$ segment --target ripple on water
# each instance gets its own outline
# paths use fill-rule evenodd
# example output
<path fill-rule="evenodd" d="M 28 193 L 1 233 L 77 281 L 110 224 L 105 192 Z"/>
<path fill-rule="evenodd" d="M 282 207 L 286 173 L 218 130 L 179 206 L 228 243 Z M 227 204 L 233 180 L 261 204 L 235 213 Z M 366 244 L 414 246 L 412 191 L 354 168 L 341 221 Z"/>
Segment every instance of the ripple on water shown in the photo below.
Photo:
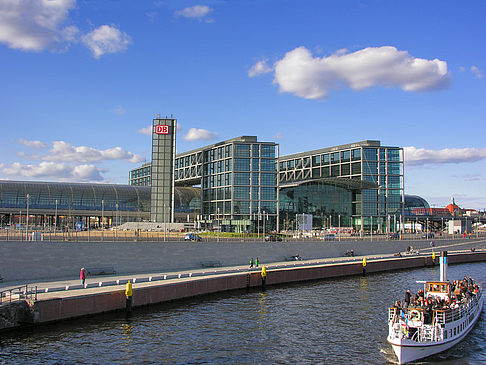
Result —
<path fill-rule="evenodd" d="M 266 291 L 234 292 L 135 310 L 133 316 L 128 318 L 119 313 L 65 322 L 31 330 L 6 334 L 0 338 L 0 364 L 194 364 L 376 364 L 397 363 L 391 347 L 387 343 L 386 309 L 409 288 L 415 291 L 422 287 L 414 281 L 439 277 L 437 268 L 421 269 L 346 278 L 272 287 Z M 486 321 L 484 313 L 478 324 L 467 338 L 455 348 L 420 363 L 461 364 L 473 364 L 486 363 Z M 460 278 L 467 274 L 486 282 L 486 263 L 449 266 L 448 277 Z"/>

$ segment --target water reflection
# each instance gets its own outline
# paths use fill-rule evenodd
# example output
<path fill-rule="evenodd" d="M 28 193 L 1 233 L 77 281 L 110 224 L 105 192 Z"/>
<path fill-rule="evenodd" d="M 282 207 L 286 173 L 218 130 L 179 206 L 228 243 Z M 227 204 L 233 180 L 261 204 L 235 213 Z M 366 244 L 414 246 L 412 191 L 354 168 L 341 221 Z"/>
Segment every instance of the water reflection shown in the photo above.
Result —
<path fill-rule="evenodd" d="M 437 266 L 422 269 L 369 275 L 273 287 L 268 287 L 266 291 L 234 292 L 145 308 L 137 308 L 129 319 L 122 313 L 82 319 L 26 331 L 2 335 L 0 357 L 0 364 L 36 363 L 131 364 L 139 363 L 190 364 L 206 363 L 217 364 L 295 364 L 333 363 L 340 364 L 383 364 L 396 361 L 387 342 L 386 308 L 403 295 L 408 288 L 415 292 L 423 286 L 415 281 L 439 277 Z M 486 319 L 484 314 L 476 327 L 462 343 L 445 353 L 432 358 L 431 362 L 455 364 L 486 362 Z M 467 274 L 486 282 L 486 263 L 449 266 L 449 278 L 461 278 Z"/>

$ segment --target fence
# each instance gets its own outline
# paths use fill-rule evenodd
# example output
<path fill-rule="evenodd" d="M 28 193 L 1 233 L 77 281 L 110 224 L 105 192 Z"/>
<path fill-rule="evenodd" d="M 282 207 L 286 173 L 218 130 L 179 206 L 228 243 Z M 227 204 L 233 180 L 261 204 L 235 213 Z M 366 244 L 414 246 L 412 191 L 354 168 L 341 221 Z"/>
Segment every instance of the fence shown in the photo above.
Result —
<path fill-rule="evenodd" d="M 10 303 L 17 300 L 37 300 L 37 286 L 32 286 L 24 285 L 18 287 L 6 289 L 7 290 L 0 291 L 0 305 L 6 303 Z"/>

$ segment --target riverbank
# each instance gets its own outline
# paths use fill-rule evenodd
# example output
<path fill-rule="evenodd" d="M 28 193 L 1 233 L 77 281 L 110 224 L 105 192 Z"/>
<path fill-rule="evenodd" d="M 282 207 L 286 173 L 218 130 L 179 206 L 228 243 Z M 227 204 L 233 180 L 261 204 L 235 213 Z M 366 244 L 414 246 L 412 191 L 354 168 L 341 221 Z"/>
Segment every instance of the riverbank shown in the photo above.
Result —
<path fill-rule="evenodd" d="M 1 306 L 0 318 L 4 319 L 0 325 L 0 329 L 9 329 L 18 328 L 24 325 L 36 325 L 112 311 L 122 310 L 126 307 L 125 284 L 128 279 L 133 278 L 120 276 L 113 285 L 103 286 L 104 283 L 86 288 L 67 288 L 61 291 L 46 291 L 37 294 L 37 299 L 28 301 L 29 305 L 26 310 L 7 310 L 7 305 Z M 137 279 L 133 285 L 132 307 L 136 307 L 205 295 L 219 292 L 256 287 L 261 287 L 263 283 L 260 269 L 249 270 L 247 266 L 237 266 L 193 272 L 180 273 L 173 278 L 154 275 Z M 293 263 L 281 262 L 266 264 L 267 272 L 264 285 L 273 285 L 354 275 L 362 275 L 364 269 L 367 274 L 379 272 L 415 268 L 437 264 L 438 258 L 433 262 L 431 254 L 411 255 L 400 257 L 389 254 L 382 255 L 368 255 L 365 268 L 363 265 L 363 257 L 311 260 Z M 449 264 L 486 261 L 486 250 L 478 250 L 474 252 L 465 251 L 449 251 Z"/>

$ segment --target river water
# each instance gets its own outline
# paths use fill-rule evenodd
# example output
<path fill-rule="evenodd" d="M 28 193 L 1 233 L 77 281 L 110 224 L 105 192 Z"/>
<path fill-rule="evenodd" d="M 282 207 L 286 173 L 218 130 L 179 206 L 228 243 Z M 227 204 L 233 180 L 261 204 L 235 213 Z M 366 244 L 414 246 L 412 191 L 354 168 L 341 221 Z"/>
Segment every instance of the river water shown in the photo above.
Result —
<path fill-rule="evenodd" d="M 399 296 L 401 300 L 407 288 L 415 292 L 423 286 L 415 280 L 439 279 L 438 267 L 370 275 L 319 281 L 267 288 L 264 292 L 256 290 L 226 293 L 174 303 L 135 309 L 131 317 L 118 313 L 81 319 L 0 335 L 0 364 L 380 364 L 397 363 L 391 348 L 387 343 L 387 309 Z M 483 314 L 475 328 L 463 342 L 448 351 L 420 362 L 424 364 L 486 364 L 486 315 Z M 459 279 L 467 274 L 486 284 L 486 263 L 449 265 L 448 278 Z"/>

